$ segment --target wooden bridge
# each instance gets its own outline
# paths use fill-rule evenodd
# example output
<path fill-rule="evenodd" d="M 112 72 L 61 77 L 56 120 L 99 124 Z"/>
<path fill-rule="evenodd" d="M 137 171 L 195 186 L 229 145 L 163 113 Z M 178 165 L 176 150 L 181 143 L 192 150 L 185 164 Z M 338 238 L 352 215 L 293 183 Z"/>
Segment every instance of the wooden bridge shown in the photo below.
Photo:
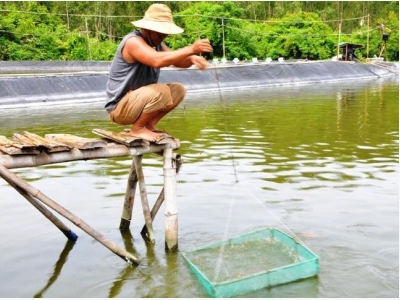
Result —
<path fill-rule="evenodd" d="M 165 200 L 165 245 L 167 251 L 174 251 L 178 249 L 178 217 L 176 199 L 176 175 L 179 171 L 182 161 L 181 157 L 173 151 L 180 148 L 180 141 L 170 136 L 156 143 L 152 143 L 130 136 L 126 132 L 119 133 L 98 129 L 93 129 L 93 133 L 98 134 L 100 138 L 85 138 L 68 134 L 48 134 L 44 137 L 29 132 L 15 133 L 10 139 L 4 136 L 0 136 L 0 176 L 24 197 L 49 220 L 62 231 L 69 240 L 76 241 L 78 236 L 54 215 L 48 208 L 58 213 L 73 223 L 106 247 L 129 263 L 137 265 L 139 261 L 136 257 L 105 237 L 74 214 L 13 173 L 10 169 L 30 167 L 73 161 L 132 156 L 132 162 L 129 174 L 120 225 L 120 231 L 129 230 L 137 184 L 138 182 L 145 223 L 141 231 L 142 236 L 155 244 L 152 222 L 161 205 Z M 163 163 L 164 185 L 151 211 L 148 202 L 142 165 L 143 154 L 155 153 L 163 156 Z"/>

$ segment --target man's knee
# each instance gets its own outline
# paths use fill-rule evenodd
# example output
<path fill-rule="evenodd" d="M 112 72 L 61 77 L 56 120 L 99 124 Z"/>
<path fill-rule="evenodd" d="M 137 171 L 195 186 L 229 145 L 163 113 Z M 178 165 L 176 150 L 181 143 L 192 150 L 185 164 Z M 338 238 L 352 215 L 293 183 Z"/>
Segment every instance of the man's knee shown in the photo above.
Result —
<path fill-rule="evenodd" d="M 187 91 L 185 87 L 180 83 L 169 83 L 168 85 L 170 89 L 171 93 L 171 96 L 174 102 L 178 101 L 179 102 L 183 100 L 185 96 Z"/>

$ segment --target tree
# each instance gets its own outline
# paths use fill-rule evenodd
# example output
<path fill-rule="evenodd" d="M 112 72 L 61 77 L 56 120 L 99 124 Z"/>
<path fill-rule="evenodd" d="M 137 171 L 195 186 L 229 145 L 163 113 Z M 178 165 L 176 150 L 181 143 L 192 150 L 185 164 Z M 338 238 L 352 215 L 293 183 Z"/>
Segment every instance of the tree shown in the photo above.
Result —
<path fill-rule="evenodd" d="M 332 57 L 336 44 L 333 33 L 329 26 L 322 21 L 317 14 L 313 13 L 300 12 L 298 13 L 290 14 L 280 19 L 271 19 L 265 24 L 258 24 L 254 26 L 254 30 L 260 33 L 256 41 L 259 46 L 258 51 L 258 55 L 262 57 L 270 57 L 274 59 L 281 57 L 288 59 L 326 59 Z"/>
<path fill-rule="evenodd" d="M 175 19 L 177 23 L 185 29 L 185 33 L 180 36 L 172 36 L 167 39 L 167 43 L 173 48 L 178 48 L 194 42 L 197 38 L 208 38 L 213 46 L 214 52 L 206 57 L 221 57 L 225 56 L 228 59 L 232 59 L 235 57 L 251 57 L 255 52 L 250 44 L 250 37 L 246 34 L 240 31 L 242 20 L 239 20 L 243 13 L 243 9 L 236 7 L 235 2 L 206 2 L 196 2 L 187 9 L 176 15 Z"/>

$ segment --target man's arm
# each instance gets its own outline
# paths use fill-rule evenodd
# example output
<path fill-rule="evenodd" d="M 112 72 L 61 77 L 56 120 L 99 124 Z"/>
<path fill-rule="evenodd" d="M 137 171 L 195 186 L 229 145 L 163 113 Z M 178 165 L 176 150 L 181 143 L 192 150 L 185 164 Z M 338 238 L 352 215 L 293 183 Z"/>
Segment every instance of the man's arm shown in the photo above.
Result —
<path fill-rule="evenodd" d="M 163 44 L 163 50 L 168 50 L 170 51 L 164 51 L 158 52 L 147 44 L 141 37 L 132 37 L 127 40 L 122 52 L 123 58 L 130 63 L 137 61 L 155 68 L 160 68 L 173 65 L 179 67 L 188 67 L 195 63 L 199 67 L 205 68 L 204 58 L 195 55 L 204 52 L 211 52 L 212 48 L 209 41 L 205 39 L 198 40 L 191 45 L 177 50 L 171 50 Z"/>
<path fill-rule="evenodd" d="M 191 55 L 183 60 L 178 62 L 173 65 L 180 68 L 188 68 L 192 66 L 192 65 L 196 65 L 198 68 L 203 69 L 209 65 L 209 63 L 202 57 L 198 55 Z M 170 48 L 163 43 L 162 44 L 162 51 L 172 51 Z"/>

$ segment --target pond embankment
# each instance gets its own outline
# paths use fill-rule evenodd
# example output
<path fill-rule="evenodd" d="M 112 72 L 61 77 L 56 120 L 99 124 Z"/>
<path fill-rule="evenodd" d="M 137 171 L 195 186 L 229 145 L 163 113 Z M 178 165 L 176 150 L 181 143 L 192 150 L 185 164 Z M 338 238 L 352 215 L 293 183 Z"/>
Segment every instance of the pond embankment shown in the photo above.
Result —
<path fill-rule="evenodd" d="M 339 61 L 289 61 L 285 62 L 272 62 L 212 64 L 207 70 L 200 70 L 196 68 L 183 69 L 173 68 L 165 68 L 160 71 L 160 82 L 180 82 L 186 86 L 189 93 L 222 89 L 248 88 L 308 84 L 378 78 L 398 75 L 399 63 L 382 62 L 376 63 L 359 63 Z M 78 61 L 66 62 L 56 61 L 34 62 L 0 62 L 0 107 L 6 108 L 86 102 L 105 101 L 105 90 L 110 62 L 98 62 Z"/>

